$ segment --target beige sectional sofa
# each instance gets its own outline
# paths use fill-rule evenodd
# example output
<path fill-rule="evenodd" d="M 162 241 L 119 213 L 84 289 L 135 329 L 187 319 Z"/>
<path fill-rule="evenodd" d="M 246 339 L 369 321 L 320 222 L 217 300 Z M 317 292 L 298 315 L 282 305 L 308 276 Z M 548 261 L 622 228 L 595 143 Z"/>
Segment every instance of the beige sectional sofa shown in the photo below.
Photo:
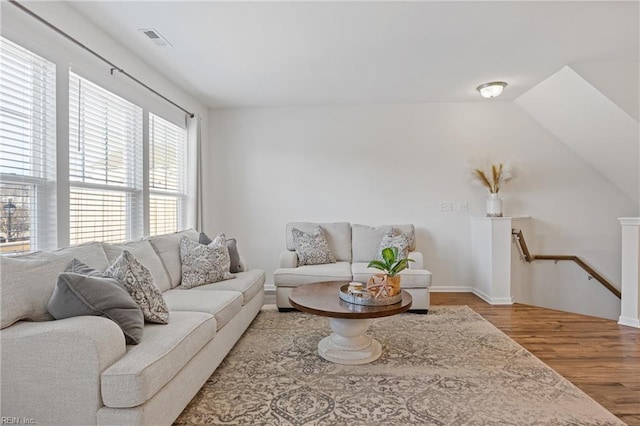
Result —
<path fill-rule="evenodd" d="M 274 272 L 274 284 L 276 288 L 276 302 L 280 311 L 293 310 L 288 299 L 292 289 L 301 284 L 325 281 L 354 281 L 366 283 L 371 276 L 381 271 L 367 267 L 369 261 L 375 259 L 384 235 L 393 227 L 398 233 L 415 232 L 414 225 L 390 225 L 374 227 L 343 222 L 331 223 L 291 222 L 286 225 L 286 250 L 280 254 L 280 268 Z M 413 296 L 412 312 L 427 313 L 430 301 L 431 272 L 425 269 L 422 254 L 416 250 L 415 238 L 409 248 L 409 258 L 415 261 L 409 263 L 409 268 L 401 272 L 401 287 Z M 336 263 L 298 266 L 298 259 L 295 248 L 291 229 L 295 228 L 311 234 L 318 225 L 322 228 L 330 249 L 336 259 Z"/>
<path fill-rule="evenodd" d="M 154 425 L 171 424 L 221 362 L 263 306 L 265 273 L 256 269 L 237 273 L 233 279 L 185 290 L 179 288 L 181 277 L 179 242 L 182 235 L 198 242 L 199 233 L 190 230 L 117 245 L 90 243 L 49 252 L 40 252 L 24 256 L 0 258 L 1 300 L 1 416 L 32 419 L 38 424 L 86 425 L 95 424 L 125 425 L 129 424 Z M 137 345 L 125 345 L 124 334 L 117 324 L 104 317 L 86 316 L 55 320 L 47 312 L 47 305 L 57 281 L 57 276 L 74 257 L 96 269 L 103 270 L 120 254 L 126 248 L 149 269 L 170 310 L 168 325 L 145 323 L 142 341 Z"/>

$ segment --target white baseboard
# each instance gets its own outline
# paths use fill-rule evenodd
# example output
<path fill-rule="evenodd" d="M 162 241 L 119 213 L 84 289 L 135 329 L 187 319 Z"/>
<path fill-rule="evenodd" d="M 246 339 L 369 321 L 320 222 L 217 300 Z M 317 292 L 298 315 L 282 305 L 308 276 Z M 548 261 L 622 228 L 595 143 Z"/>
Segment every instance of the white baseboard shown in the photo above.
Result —
<path fill-rule="evenodd" d="M 430 288 L 430 292 L 445 292 L 466 293 L 473 292 L 473 290 L 471 286 L 431 286 Z"/>
<path fill-rule="evenodd" d="M 430 292 L 438 293 L 439 292 L 464 293 L 474 293 L 472 286 L 430 286 Z M 276 287 L 272 284 L 264 284 L 264 298 L 265 304 L 276 304 Z"/>
<path fill-rule="evenodd" d="M 512 305 L 514 300 L 510 297 L 498 298 L 491 297 L 481 291 L 477 289 L 472 289 L 473 294 L 474 294 L 482 299 L 486 302 L 492 305 Z"/>
<path fill-rule="evenodd" d="M 470 286 L 430 286 L 430 292 L 445 292 L 464 293 L 468 293 L 473 292 L 473 288 Z M 265 284 L 264 287 L 265 295 L 271 293 L 275 294 L 276 288 L 273 284 Z"/>
<path fill-rule="evenodd" d="M 631 327 L 640 328 L 640 320 L 639 318 L 635 318 L 619 316 L 618 324 Z"/>
<path fill-rule="evenodd" d="M 513 304 L 513 298 L 493 298 L 478 290 L 473 288 L 472 286 L 430 286 L 430 292 L 437 293 L 443 292 L 460 293 L 473 293 L 488 303 L 494 305 L 509 305 Z M 264 288 L 265 290 L 265 304 L 275 304 L 276 297 L 275 296 L 276 287 L 272 284 L 265 284 Z M 640 327 L 637 325 L 633 325 L 632 319 L 627 319 L 631 322 L 619 323 L 625 325 L 629 325 L 635 327 Z M 623 321 L 622 317 L 619 321 Z"/>
<path fill-rule="evenodd" d="M 264 304 L 267 305 L 275 305 L 276 303 L 276 289 L 274 285 L 272 284 L 265 284 L 264 289 Z"/>

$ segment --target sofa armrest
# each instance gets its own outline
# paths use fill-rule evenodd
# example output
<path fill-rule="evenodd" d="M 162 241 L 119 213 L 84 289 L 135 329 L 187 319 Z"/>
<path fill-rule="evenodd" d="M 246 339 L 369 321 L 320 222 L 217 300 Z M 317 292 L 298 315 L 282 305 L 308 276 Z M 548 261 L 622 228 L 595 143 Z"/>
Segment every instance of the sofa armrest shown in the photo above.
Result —
<path fill-rule="evenodd" d="M 100 376 L 103 371 L 126 353 L 124 334 L 117 324 L 107 318 L 83 316 L 54 321 L 38 322 L 20 322 L 0 331 L 2 364 L 1 375 L 2 415 L 31 418 L 38 424 L 95 424 L 97 420 L 96 412 L 103 405 L 100 390 Z"/>
<path fill-rule="evenodd" d="M 408 253 L 408 258 L 414 260 L 414 262 L 410 262 L 408 263 L 409 267 L 409 269 L 424 269 L 423 258 L 423 256 L 421 252 L 415 251 L 413 251 Z"/>
<path fill-rule="evenodd" d="M 296 268 L 298 265 L 298 259 L 297 255 L 295 251 L 285 251 L 281 253 L 280 258 L 280 268 Z"/>

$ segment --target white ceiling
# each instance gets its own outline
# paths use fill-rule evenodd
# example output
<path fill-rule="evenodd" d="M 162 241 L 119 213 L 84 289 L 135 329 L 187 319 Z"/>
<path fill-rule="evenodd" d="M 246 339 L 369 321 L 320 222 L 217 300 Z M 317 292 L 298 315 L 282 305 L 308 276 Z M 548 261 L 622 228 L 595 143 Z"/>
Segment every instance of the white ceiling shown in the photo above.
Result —
<path fill-rule="evenodd" d="M 510 83 L 500 100 L 512 100 L 568 64 L 590 62 L 639 61 L 639 2 L 255 2 L 135 2 L 91 1 L 70 3 L 74 8 L 176 83 L 212 107 L 315 105 L 397 102 L 443 102 L 480 101 L 474 87 L 488 81 L 503 80 Z M 172 44 L 172 48 L 158 48 L 139 32 L 139 28 L 155 28 Z"/>

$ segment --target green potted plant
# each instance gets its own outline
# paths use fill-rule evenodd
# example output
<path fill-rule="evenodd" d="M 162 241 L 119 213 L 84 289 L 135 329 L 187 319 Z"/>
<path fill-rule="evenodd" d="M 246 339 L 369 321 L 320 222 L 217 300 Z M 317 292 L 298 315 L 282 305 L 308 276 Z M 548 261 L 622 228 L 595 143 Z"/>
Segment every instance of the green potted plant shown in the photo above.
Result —
<path fill-rule="evenodd" d="M 367 288 L 376 298 L 382 295 L 393 296 L 400 293 L 400 272 L 408 268 L 409 263 L 414 261 L 408 258 L 398 259 L 398 247 L 389 247 L 382 250 L 381 254 L 382 260 L 373 260 L 369 262 L 368 267 L 378 269 L 384 272 L 384 274 L 377 274 L 372 277 L 367 284 Z"/>

